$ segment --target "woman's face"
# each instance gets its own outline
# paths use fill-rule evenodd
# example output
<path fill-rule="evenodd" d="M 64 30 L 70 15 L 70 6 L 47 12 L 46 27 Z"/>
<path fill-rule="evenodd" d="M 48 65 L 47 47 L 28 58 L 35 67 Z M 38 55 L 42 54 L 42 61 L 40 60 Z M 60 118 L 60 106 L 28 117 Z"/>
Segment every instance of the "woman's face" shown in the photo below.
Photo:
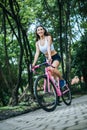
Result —
<path fill-rule="evenodd" d="M 38 27 L 37 30 L 37 34 L 41 37 L 45 36 L 44 35 L 44 31 L 45 32 L 43 28 L 44 27 Z"/>

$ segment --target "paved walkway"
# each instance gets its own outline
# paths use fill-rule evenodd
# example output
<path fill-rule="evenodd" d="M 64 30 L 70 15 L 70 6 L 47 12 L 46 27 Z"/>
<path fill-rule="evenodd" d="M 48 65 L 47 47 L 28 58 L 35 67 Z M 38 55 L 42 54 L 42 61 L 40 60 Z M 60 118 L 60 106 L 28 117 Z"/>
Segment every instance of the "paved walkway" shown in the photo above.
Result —
<path fill-rule="evenodd" d="M 71 106 L 67 106 L 63 104 L 62 105 L 57 107 L 55 111 L 49 113 L 44 111 L 45 110 L 37 110 L 33 112 L 28 113 L 23 115 L 12 118 L 6 120 L 0 121 L 0 130 L 87 130 L 87 95 L 86 95 L 76 99 L 73 99 Z"/>

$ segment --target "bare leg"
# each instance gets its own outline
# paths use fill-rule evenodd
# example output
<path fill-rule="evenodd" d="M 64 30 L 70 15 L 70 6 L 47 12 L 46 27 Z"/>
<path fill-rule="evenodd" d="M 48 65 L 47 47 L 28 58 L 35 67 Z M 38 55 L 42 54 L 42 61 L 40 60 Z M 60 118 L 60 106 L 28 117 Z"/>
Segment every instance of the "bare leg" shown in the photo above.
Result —
<path fill-rule="evenodd" d="M 51 71 L 53 76 L 54 76 L 55 80 L 58 76 L 60 78 L 58 79 L 63 79 L 61 74 L 58 70 L 58 66 L 60 65 L 59 61 L 55 60 L 52 64 L 52 66 L 56 67 L 54 68 L 51 67 Z"/>

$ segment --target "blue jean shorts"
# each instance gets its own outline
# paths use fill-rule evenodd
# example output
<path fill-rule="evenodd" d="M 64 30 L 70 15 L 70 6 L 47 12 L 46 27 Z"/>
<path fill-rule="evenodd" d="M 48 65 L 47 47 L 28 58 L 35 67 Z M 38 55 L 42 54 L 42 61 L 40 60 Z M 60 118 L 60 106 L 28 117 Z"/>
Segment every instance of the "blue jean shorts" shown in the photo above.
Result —
<path fill-rule="evenodd" d="M 60 62 L 61 62 L 61 59 L 60 54 L 59 56 L 57 52 L 56 54 L 51 57 L 52 58 L 52 62 L 56 60 Z"/>
<path fill-rule="evenodd" d="M 57 61 L 61 62 L 61 59 L 60 54 L 59 56 L 57 52 L 55 55 L 51 56 L 52 60 L 52 64 L 53 62 L 53 61 L 57 60 Z M 45 61 L 47 60 L 46 58 Z"/>

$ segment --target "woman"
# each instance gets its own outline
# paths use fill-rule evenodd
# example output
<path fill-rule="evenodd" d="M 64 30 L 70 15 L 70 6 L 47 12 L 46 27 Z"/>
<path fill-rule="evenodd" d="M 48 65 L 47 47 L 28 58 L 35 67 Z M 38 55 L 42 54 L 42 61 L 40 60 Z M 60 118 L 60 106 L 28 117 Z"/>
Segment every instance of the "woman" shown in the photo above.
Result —
<path fill-rule="evenodd" d="M 52 67 L 53 66 L 56 68 L 50 67 L 49 68 L 52 75 L 55 79 L 56 81 L 58 76 L 61 81 L 61 84 L 59 85 L 64 86 L 65 84 L 65 82 L 62 77 L 60 72 L 58 71 L 58 67 L 60 63 L 61 59 L 60 56 L 59 56 L 54 48 L 53 44 L 53 40 L 52 37 L 42 25 L 38 25 L 40 26 L 37 26 L 36 31 L 36 51 L 34 59 L 32 66 L 36 66 L 35 65 L 38 59 L 40 52 L 42 52 L 45 56 L 48 61 L 48 62 L 52 63 Z"/>

